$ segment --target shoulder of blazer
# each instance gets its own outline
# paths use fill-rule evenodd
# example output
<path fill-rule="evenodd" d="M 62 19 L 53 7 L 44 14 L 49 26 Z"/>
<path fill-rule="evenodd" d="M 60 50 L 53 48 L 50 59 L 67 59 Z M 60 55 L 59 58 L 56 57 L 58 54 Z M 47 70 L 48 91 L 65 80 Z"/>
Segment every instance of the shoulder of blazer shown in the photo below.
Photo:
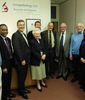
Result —
<path fill-rule="evenodd" d="M 53 31 L 54 37 L 56 37 L 57 33 L 56 31 Z"/>
<path fill-rule="evenodd" d="M 36 39 L 32 39 L 30 42 L 30 44 L 34 45 L 32 44 L 38 44 L 37 40 Z"/>
<path fill-rule="evenodd" d="M 3 40 L 1 36 L 0 37 L 0 41 L 2 41 Z"/>
<path fill-rule="evenodd" d="M 44 34 L 48 33 L 48 30 L 46 30 L 41 33 Z"/>
<path fill-rule="evenodd" d="M 57 32 L 57 36 L 58 40 L 61 34 L 60 32 Z"/>
<path fill-rule="evenodd" d="M 27 37 L 30 35 L 32 35 L 32 31 L 30 31 L 27 33 Z"/>
<path fill-rule="evenodd" d="M 14 36 L 17 38 L 22 38 L 22 34 L 19 34 L 21 33 L 17 30 L 13 35 Z"/>
<path fill-rule="evenodd" d="M 71 38 L 72 33 L 68 31 L 67 30 L 66 35 L 68 38 Z"/>
<path fill-rule="evenodd" d="M 2 37 L 0 35 L 0 43 L 3 44 L 4 44 L 4 41 Z"/>

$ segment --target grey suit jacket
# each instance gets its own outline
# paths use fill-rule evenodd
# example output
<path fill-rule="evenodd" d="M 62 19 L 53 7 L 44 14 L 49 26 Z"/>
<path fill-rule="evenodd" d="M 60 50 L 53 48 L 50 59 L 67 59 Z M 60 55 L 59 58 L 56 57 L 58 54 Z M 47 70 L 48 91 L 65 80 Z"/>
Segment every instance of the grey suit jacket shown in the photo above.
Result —
<path fill-rule="evenodd" d="M 64 49 L 65 57 L 68 57 L 69 55 L 69 50 L 71 37 L 71 33 L 67 31 L 66 30 L 66 35 L 65 40 Z M 60 39 L 61 33 L 60 31 L 57 35 L 57 54 L 59 57 L 60 49 Z"/>

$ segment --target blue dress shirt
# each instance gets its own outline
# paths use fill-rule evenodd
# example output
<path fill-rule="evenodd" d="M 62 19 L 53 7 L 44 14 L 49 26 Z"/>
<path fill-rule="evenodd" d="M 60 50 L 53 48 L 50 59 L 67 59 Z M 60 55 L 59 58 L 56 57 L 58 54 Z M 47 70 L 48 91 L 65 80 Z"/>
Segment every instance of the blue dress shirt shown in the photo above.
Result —
<path fill-rule="evenodd" d="M 79 52 L 80 46 L 84 36 L 83 37 L 83 32 L 79 33 L 76 33 L 72 34 L 70 47 L 70 56 L 72 56 L 72 54 L 79 55 Z"/>

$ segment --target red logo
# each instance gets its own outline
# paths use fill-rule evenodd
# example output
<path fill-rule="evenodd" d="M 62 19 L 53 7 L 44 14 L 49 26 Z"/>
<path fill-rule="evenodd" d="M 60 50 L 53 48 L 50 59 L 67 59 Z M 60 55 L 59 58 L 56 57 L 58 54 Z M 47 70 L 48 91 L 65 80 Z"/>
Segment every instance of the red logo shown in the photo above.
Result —
<path fill-rule="evenodd" d="M 6 1 L 2 6 L 2 12 L 8 12 L 8 9 Z"/>

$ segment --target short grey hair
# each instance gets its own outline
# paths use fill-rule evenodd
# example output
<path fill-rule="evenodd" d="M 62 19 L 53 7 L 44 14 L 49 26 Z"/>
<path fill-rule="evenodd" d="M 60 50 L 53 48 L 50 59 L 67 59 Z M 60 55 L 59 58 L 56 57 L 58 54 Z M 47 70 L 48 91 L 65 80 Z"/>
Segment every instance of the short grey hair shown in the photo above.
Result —
<path fill-rule="evenodd" d="M 32 32 L 32 34 L 37 34 L 35 33 L 40 34 L 41 32 L 42 31 L 38 28 L 34 28 Z"/>

